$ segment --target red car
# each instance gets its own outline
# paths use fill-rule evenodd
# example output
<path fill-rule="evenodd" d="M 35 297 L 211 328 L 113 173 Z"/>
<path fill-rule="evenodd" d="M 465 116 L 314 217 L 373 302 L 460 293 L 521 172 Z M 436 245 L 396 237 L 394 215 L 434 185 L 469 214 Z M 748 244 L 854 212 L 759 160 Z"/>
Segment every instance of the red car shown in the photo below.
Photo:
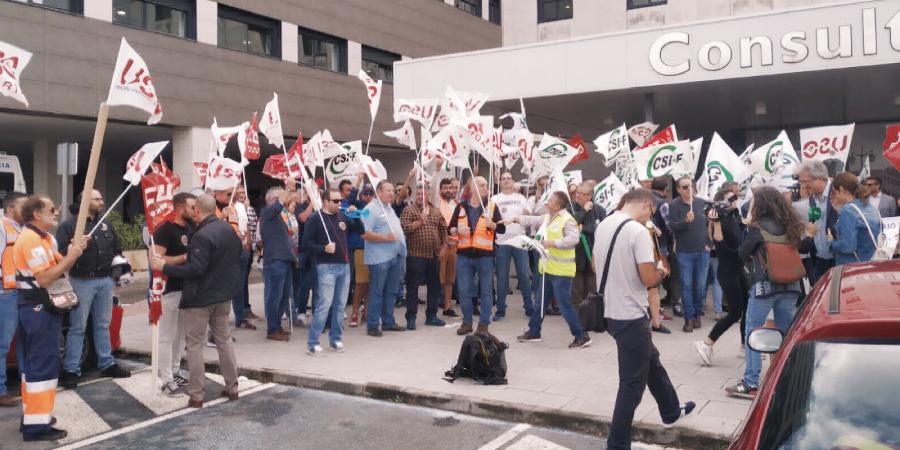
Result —
<path fill-rule="evenodd" d="M 761 328 L 750 334 L 749 345 L 760 352 L 775 353 L 768 371 L 741 429 L 728 449 L 900 450 L 900 259 L 874 263 L 859 263 L 835 267 L 818 282 L 797 314 L 793 325 L 785 337 L 776 329 Z"/>
<path fill-rule="evenodd" d="M 120 333 L 123 314 L 123 309 L 119 304 L 118 297 L 113 297 L 113 309 L 109 328 L 111 345 L 112 350 L 116 351 L 120 348 L 121 342 Z M 85 334 L 85 343 L 82 350 L 81 363 L 82 368 L 87 368 L 94 367 L 96 363 L 96 356 L 93 342 L 92 329 L 89 318 Z M 16 343 L 14 338 L 7 357 L 6 366 L 8 368 L 16 367 Z M 60 355 L 64 355 L 66 343 L 66 333 L 68 329 L 68 317 L 66 317 L 63 324 L 63 331 L 60 337 Z"/>

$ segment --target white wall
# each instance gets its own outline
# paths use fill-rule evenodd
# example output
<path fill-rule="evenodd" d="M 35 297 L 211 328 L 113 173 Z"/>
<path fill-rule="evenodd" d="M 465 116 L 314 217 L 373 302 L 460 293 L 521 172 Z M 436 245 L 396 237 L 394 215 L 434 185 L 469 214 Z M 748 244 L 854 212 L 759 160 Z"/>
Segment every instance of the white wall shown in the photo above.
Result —
<path fill-rule="evenodd" d="M 197 18 L 197 41 L 203 43 L 214 45 L 218 45 L 217 35 L 218 23 L 218 3 L 208 0 L 197 0 L 196 6 Z"/>

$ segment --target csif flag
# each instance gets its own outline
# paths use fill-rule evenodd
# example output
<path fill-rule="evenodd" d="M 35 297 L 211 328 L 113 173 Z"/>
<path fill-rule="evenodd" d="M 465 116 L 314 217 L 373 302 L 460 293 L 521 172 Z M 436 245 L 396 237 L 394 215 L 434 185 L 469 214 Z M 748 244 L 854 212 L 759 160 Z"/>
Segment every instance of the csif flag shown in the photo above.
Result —
<path fill-rule="evenodd" d="M 608 132 L 597 137 L 593 142 L 597 147 L 596 152 L 603 156 L 607 167 L 624 155 L 629 151 L 629 137 L 627 128 L 625 122 L 622 125 Z"/>
<path fill-rule="evenodd" d="M 121 41 L 114 72 L 106 102 L 109 106 L 125 105 L 137 108 L 151 114 L 146 124 L 151 125 L 158 123 L 162 117 L 162 111 L 148 67 L 144 61 L 123 37 Z"/>
<path fill-rule="evenodd" d="M 592 199 L 594 204 L 601 206 L 607 211 L 614 211 L 616 208 L 620 199 L 628 190 L 618 177 L 614 174 L 610 174 L 607 178 L 602 181 L 595 186 Z"/>
<path fill-rule="evenodd" d="M 705 169 L 708 179 L 708 192 L 713 193 L 717 192 L 725 182 L 731 182 L 742 183 L 751 176 L 751 172 L 739 157 L 717 133 L 714 133 L 710 142 L 705 164 Z"/>
<path fill-rule="evenodd" d="M 692 176 L 692 149 L 689 141 L 679 141 L 668 143 L 662 143 L 639 149 L 634 152 L 634 161 L 638 180 L 650 180 L 660 176 L 671 175 L 677 178 L 683 176 Z"/>

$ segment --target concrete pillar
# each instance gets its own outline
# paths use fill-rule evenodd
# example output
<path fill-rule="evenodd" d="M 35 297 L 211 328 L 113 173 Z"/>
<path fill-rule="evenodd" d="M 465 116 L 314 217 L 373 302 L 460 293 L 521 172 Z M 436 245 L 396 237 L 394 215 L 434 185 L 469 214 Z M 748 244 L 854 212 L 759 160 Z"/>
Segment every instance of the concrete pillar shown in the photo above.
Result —
<path fill-rule="evenodd" d="M 67 198 L 62 198 L 62 178 L 57 172 L 56 143 L 42 140 L 32 142 L 33 172 L 32 176 L 33 184 L 33 191 L 28 194 L 43 194 L 53 199 L 55 203 L 62 202 L 59 206 L 66 208 L 68 207 L 75 195 L 74 177 L 70 176 L 67 181 Z"/>
<path fill-rule="evenodd" d="M 483 20 L 489 20 L 489 0 L 481 0 L 481 15 Z"/>
<path fill-rule="evenodd" d="M 355 76 L 357 75 L 362 66 L 361 44 L 360 43 L 348 40 L 347 46 L 348 70 L 348 75 Z"/>
<path fill-rule="evenodd" d="M 298 25 L 282 21 L 281 23 L 282 55 L 282 59 L 289 62 L 298 63 L 299 57 L 299 46 Z"/>
<path fill-rule="evenodd" d="M 197 20 L 197 42 L 200 42 L 216 46 L 218 45 L 217 35 L 218 25 L 218 3 L 208 0 L 197 0 L 196 6 Z"/>
<path fill-rule="evenodd" d="M 643 99 L 644 120 L 648 122 L 653 122 L 654 118 L 654 98 L 653 93 L 645 93 Z"/>
<path fill-rule="evenodd" d="M 209 128 L 193 127 L 176 127 L 173 132 L 173 169 L 181 178 L 181 192 L 188 192 L 195 188 L 202 188 L 200 177 L 196 173 L 193 165 L 194 161 L 203 162 L 208 160 L 212 135 Z"/>
<path fill-rule="evenodd" d="M 84 2 L 84 16 L 90 18 L 107 22 L 112 22 L 113 16 L 113 0 L 90 0 Z"/>

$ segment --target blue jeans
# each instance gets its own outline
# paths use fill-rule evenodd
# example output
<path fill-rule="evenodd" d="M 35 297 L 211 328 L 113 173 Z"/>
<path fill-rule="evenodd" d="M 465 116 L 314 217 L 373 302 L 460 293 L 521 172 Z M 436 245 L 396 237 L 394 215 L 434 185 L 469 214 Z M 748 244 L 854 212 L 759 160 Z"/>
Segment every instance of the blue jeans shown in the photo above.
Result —
<path fill-rule="evenodd" d="M 5 366 L 10 346 L 16 331 L 18 319 L 17 296 L 15 289 L 0 291 L 0 361 L 3 365 L 3 369 L 0 369 L 0 396 L 6 395 L 7 391 L 6 384 L 7 380 Z"/>
<path fill-rule="evenodd" d="M 240 324 L 244 319 L 249 298 L 248 285 L 249 281 L 250 259 L 251 255 L 250 252 L 242 251 L 240 255 L 241 283 L 241 288 L 237 296 L 232 299 L 232 303 L 235 320 L 235 325 Z"/>
<path fill-rule="evenodd" d="M 543 276 L 546 282 L 542 283 L 542 276 L 536 277 L 534 281 L 535 287 L 535 297 L 539 297 L 543 291 L 544 302 L 546 303 L 551 297 L 556 299 L 558 305 L 562 315 L 569 327 L 571 334 L 577 339 L 585 336 L 586 334 L 582 328 L 576 312 L 571 302 L 571 292 L 573 277 L 551 275 L 548 274 Z M 533 313 L 530 315 L 528 333 L 531 335 L 540 335 L 543 316 L 539 303 L 532 308 Z M 537 298 L 536 302 L 541 302 Z"/>
<path fill-rule="evenodd" d="M 768 296 L 764 298 L 757 298 L 755 294 L 755 288 L 751 286 L 750 297 L 746 314 L 746 326 L 745 333 L 747 340 L 752 331 L 764 325 L 770 311 L 774 310 L 774 320 L 777 328 L 786 334 L 793 321 L 796 310 L 797 293 L 781 293 Z M 759 376 L 761 369 L 761 355 L 747 346 L 745 354 L 746 366 L 743 378 L 744 383 L 755 387 L 759 386 Z"/>
<path fill-rule="evenodd" d="M 400 293 L 402 265 L 403 259 L 399 254 L 385 263 L 368 265 L 370 275 L 368 293 L 368 303 L 367 324 L 368 330 L 377 330 L 380 325 L 384 327 L 391 327 L 396 325 L 393 313 L 394 307 Z"/>
<path fill-rule="evenodd" d="M 698 317 L 703 309 L 705 301 L 710 254 L 704 250 L 700 252 L 677 252 L 677 258 L 679 265 L 682 287 L 682 300 L 684 308 L 684 316 L 686 320 L 694 319 Z"/>
<path fill-rule="evenodd" d="M 497 277 L 497 314 L 504 314 L 507 308 L 506 299 L 509 290 L 510 260 L 512 259 L 515 265 L 518 288 L 522 292 L 524 309 L 528 311 L 531 304 L 532 293 L 531 284 L 528 279 L 531 275 L 528 259 L 529 255 L 527 250 L 521 249 L 508 245 L 497 245 L 495 248 L 495 261 Z"/>
<path fill-rule="evenodd" d="M 333 306 L 334 310 L 331 316 L 331 327 L 329 333 L 330 344 L 333 345 L 337 342 L 342 340 L 342 330 L 343 316 L 350 283 L 350 270 L 348 264 L 317 264 L 318 282 L 317 299 L 315 303 L 313 317 L 308 336 L 308 346 L 313 347 L 319 344 L 319 337 L 329 316 L 329 311 Z"/>
<path fill-rule="evenodd" d="M 713 300 L 714 309 L 716 313 L 723 313 L 722 306 L 723 290 L 720 284 L 717 276 L 719 264 L 719 261 L 717 257 L 710 257 L 710 270 L 708 277 L 712 280 Z"/>
<path fill-rule="evenodd" d="M 463 323 L 471 325 L 473 323 L 474 301 L 476 296 L 475 287 L 475 279 L 477 275 L 479 285 L 480 313 L 479 323 L 485 325 L 490 324 L 492 305 L 492 293 L 494 260 L 492 256 L 471 257 L 462 254 L 458 254 L 456 269 L 457 280 L 459 287 L 460 301 L 463 313 Z"/>
<path fill-rule="evenodd" d="M 101 371 L 115 364 L 112 352 L 109 334 L 109 327 L 112 315 L 114 283 L 110 277 L 87 279 L 69 277 L 70 282 L 79 300 L 79 304 L 69 313 L 69 329 L 67 334 L 65 358 L 63 367 L 65 371 L 81 375 L 80 363 L 85 337 L 85 333 L 89 316 L 91 317 L 93 341 L 97 356 L 97 366 Z"/>
<path fill-rule="evenodd" d="M 267 325 L 267 334 L 271 335 L 281 328 L 281 318 L 286 311 L 288 311 L 289 299 L 292 294 L 292 276 L 293 264 L 288 261 L 280 261 L 265 262 L 263 267 L 264 289 L 264 300 L 265 314 Z"/>

